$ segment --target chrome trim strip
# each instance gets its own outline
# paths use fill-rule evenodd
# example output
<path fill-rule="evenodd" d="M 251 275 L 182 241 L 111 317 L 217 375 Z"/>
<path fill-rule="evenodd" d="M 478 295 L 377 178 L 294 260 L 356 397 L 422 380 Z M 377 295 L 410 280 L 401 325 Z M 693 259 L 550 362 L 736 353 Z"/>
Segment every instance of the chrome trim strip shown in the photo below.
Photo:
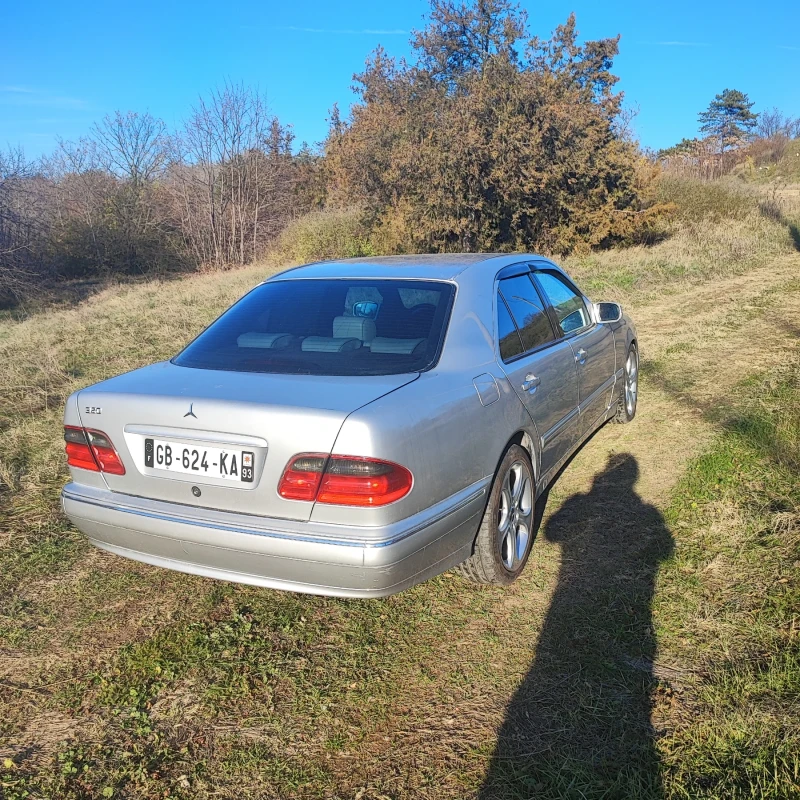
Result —
<path fill-rule="evenodd" d="M 593 403 L 597 396 L 609 390 L 614 384 L 616 380 L 616 376 L 612 375 L 597 389 L 587 398 L 580 404 L 580 410 L 582 414 L 587 407 Z"/>
<path fill-rule="evenodd" d="M 163 426 L 152 426 L 129 424 L 124 427 L 124 432 L 138 435 L 179 439 L 219 444 L 230 444 L 240 446 L 246 446 L 266 448 L 268 444 L 265 438 L 212 431 L 199 431 L 191 429 Z"/>
<path fill-rule="evenodd" d="M 452 507 L 429 519 L 421 522 L 391 538 L 376 541 L 366 540 L 337 540 L 319 536 L 305 536 L 300 534 L 271 530 L 267 531 L 219 523 L 208 520 L 202 520 L 164 514 L 84 497 L 62 489 L 62 506 L 65 499 L 84 504 L 119 512 L 167 522 L 181 524 L 227 532 L 263 536 L 273 538 L 311 543 L 364 548 L 381 548 L 395 544 L 459 511 L 486 493 L 485 485 L 471 494 Z"/>
<path fill-rule="evenodd" d="M 541 436 L 541 444 L 543 448 L 553 439 L 579 414 L 579 408 L 577 406 L 564 417 L 555 425 Z"/>

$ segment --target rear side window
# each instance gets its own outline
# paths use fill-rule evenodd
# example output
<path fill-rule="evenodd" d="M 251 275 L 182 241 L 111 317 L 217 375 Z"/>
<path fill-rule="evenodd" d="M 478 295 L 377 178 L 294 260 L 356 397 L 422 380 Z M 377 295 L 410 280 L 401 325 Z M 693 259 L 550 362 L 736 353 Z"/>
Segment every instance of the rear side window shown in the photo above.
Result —
<path fill-rule="evenodd" d="M 226 312 L 173 360 L 176 365 L 203 369 L 284 374 L 337 375 L 350 376 L 395 374 L 426 370 L 433 366 L 438 358 L 446 331 L 454 289 L 451 284 L 428 281 L 308 279 L 270 282 L 257 287 Z"/>
<path fill-rule="evenodd" d="M 559 277 L 553 273 L 547 272 L 536 272 L 536 278 L 554 310 L 561 332 L 565 335 L 580 329 L 590 324 L 590 318 L 583 299 Z"/>
<path fill-rule="evenodd" d="M 499 285 L 501 296 L 506 302 L 520 335 L 523 351 L 528 351 L 554 340 L 554 335 L 550 321 L 542 302 L 528 274 L 501 280 Z"/>
<path fill-rule="evenodd" d="M 506 362 L 523 352 L 523 347 L 519 334 L 506 305 L 501 295 L 498 295 L 497 301 L 498 315 L 498 329 L 499 347 L 502 360 Z"/>

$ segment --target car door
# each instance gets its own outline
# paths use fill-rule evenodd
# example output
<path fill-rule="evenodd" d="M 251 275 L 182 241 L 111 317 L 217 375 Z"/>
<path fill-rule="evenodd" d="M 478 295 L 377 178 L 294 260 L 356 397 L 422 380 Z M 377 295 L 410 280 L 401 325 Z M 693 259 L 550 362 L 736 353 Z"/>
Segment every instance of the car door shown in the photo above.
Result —
<path fill-rule="evenodd" d="M 541 476 L 547 476 L 569 452 L 578 438 L 578 391 L 576 367 L 572 349 L 566 340 L 558 340 L 545 304 L 532 280 L 528 266 L 523 265 L 517 274 L 501 273 L 497 291 L 498 346 L 502 368 L 533 420 L 540 440 Z"/>
<path fill-rule="evenodd" d="M 580 406 L 580 431 L 582 436 L 594 429 L 609 407 L 613 389 L 615 366 L 615 343 L 611 326 L 595 323 L 591 317 L 584 298 L 573 284 L 556 270 L 535 269 L 535 280 L 550 306 L 549 310 L 558 334 L 566 338 L 572 348 L 577 369 Z"/>

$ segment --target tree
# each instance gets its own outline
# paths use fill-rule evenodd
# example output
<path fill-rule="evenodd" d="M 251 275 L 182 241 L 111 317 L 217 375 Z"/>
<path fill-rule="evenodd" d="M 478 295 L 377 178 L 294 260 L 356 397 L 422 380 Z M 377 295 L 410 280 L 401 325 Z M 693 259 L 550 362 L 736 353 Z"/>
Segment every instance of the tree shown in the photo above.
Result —
<path fill-rule="evenodd" d="M 726 89 L 720 94 L 716 95 L 706 111 L 700 113 L 698 120 L 701 132 L 716 139 L 719 144 L 720 153 L 740 145 L 747 139 L 757 123 L 758 115 L 750 111 L 754 104 L 745 93 L 737 90 Z"/>
<path fill-rule="evenodd" d="M 758 122 L 755 129 L 756 136 L 760 138 L 771 139 L 782 137 L 790 139 L 800 137 L 800 117 L 796 118 L 784 114 L 776 108 L 772 108 L 764 111 L 758 115 Z"/>
<path fill-rule="evenodd" d="M 208 98 L 200 98 L 176 142 L 175 166 L 172 177 L 177 190 L 174 205 L 177 226 L 183 231 L 191 256 L 196 263 L 222 265 L 246 263 L 259 255 L 267 241 L 275 236 L 292 214 L 291 196 L 294 163 L 291 152 L 293 133 L 269 112 L 265 97 L 257 91 L 239 84 L 227 83 L 212 92 Z"/>
<path fill-rule="evenodd" d="M 421 31 L 414 31 L 412 46 L 419 55 L 420 64 L 436 79 L 443 80 L 454 85 L 458 78 L 476 70 L 480 72 L 491 58 L 500 55 L 515 64 L 518 55 L 514 44 L 524 36 L 527 23 L 527 13 L 509 0 L 476 0 L 472 3 L 459 3 L 452 0 L 432 0 L 428 26 Z"/>
<path fill-rule="evenodd" d="M 31 247 L 36 231 L 31 206 L 30 182 L 34 175 L 34 166 L 27 161 L 21 148 L 0 150 L 0 302 L 5 302 L 19 295 L 25 287 L 30 274 L 28 268 L 30 261 Z"/>
<path fill-rule="evenodd" d="M 100 124 L 95 124 L 93 128 L 94 139 L 99 157 L 106 171 L 138 185 L 156 179 L 162 172 L 167 160 L 167 144 L 166 127 L 163 121 L 146 112 L 142 114 L 134 112 L 123 113 L 116 111 L 114 115 L 107 115 Z"/>
<path fill-rule="evenodd" d="M 656 159 L 662 159 L 677 156 L 681 157 L 688 156 L 695 156 L 702 148 L 702 142 L 696 138 L 690 139 L 684 137 L 681 141 L 676 144 L 669 147 L 660 149 L 656 154 Z"/>
<path fill-rule="evenodd" d="M 164 122 L 147 113 L 116 111 L 93 126 L 89 135 L 74 142 L 60 141 L 56 153 L 43 162 L 49 183 L 55 215 L 50 237 L 51 271 L 61 277 L 80 277 L 122 272 L 136 274 L 181 266 L 182 259 L 175 246 L 178 237 L 165 209 L 162 196 L 169 151 L 169 140 Z"/>
<path fill-rule="evenodd" d="M 105 174 L 116 177 L 114 189 L 109 198 L 109 206 L 113 219 L 110 255 L 116 266 L 130 272 L 139 272 L 147 270 L 153 261 L 160 261 L 169 227 L 157 206 L 156 183 L 163 176 L 168 156 L 169 143 L 164 122 L 148 113 L 122 112 L 117 111 L 94 126 L 92 139 L 98 160 Z"/>
<path fill-rule="evenodd" d="M 513 251 L 537 248 L 557 253 L 607 243 L 621 237 L 638 218 L 637 155 L 635 146 L 620 134 L 617 124 L 622 96 L 613 90 L 617 80 L 611 70 L 619 39 L 579 42 L 574 15 L 557 28 L 548 42 L 529 37 L 524 13 L 510 2 L 478 0 L 462 4 L 434 0 L 427 27 L 412 38 L 412 63 L 397 62 L 378 48 L 356 78 L 359 97 L 347 122 L 334 115 L 325 151 L 330 203 L 364 207 L 378 249 L 386 251 Z"/>
<path fill-rule="evenodd" d="M 268 113 L 263 95 L 245 86 L 228 84 L 200 101 L 181 131 L 172 135 L 162 121 L 145 112 L 114 112 L 93 125 L 88 135 L 74 142 L 60 141 L 55 153 L 31 163 L 20 150 L 0 149 L 0 308 L 61 280 L 166 271 L 210 264 L 242 264 L 259 257 L 295 215 L 323 206 L 326 192 L 324 159 L 318 151 L 304 147 L 297 156 L 292 154 L 292 131 Z"/>

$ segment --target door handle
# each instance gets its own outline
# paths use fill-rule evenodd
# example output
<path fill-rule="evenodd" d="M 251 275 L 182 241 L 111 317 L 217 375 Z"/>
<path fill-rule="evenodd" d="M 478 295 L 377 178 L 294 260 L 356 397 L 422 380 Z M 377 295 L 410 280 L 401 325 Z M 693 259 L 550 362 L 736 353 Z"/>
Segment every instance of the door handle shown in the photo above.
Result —
<path fill-rule="evenodd" d="M 584 364 L 587 358 L 587 352 L 582 348 L 577 351 L 575 355 L 575 361 L 581 364 Z"/>
<path fill-rule="evenodd" d="M 530 373 L 525 376 L 525 379 L 521 387 L 523 391 L 528 391 L 533 393 L 540 383 L 540 378 L 532 373 Z"/>

